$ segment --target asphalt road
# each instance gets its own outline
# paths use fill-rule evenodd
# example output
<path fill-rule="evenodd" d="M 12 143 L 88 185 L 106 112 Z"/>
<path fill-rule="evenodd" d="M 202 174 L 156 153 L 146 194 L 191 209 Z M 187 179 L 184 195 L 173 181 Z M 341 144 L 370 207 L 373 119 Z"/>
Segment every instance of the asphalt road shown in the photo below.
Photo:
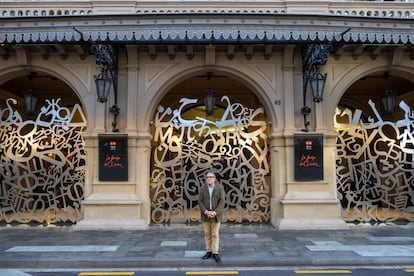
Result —
<path fill-rule="evenodd" d="M 51 271 L 26 271 L 26 272 L 15 270 L 0 270 L 0 276 L 74 276 L 170 276 L 215 275 L 228 275 L 251 276 L 292 276 L 309 275 L 314 276 L 341 275 L 375 276 L 383 275 L 390 276 L 414 276 L 414 269 L 408 268 L 358 268 L 354 269 L 350 268 L 335 268 L 323 269 L 319 268 L 305 269 L 300 268 L 284 269 L 282 270 L 265 268 L 267 269 L 251 269 L 245 270 L 241 269 L 205 270 L 186 270 L 186 271 L 178 269 L 152 270 L 129 270 L 122 271 L 121 269 L 116 271 L 112 270 L 76 271 L 59 270 Z"/>

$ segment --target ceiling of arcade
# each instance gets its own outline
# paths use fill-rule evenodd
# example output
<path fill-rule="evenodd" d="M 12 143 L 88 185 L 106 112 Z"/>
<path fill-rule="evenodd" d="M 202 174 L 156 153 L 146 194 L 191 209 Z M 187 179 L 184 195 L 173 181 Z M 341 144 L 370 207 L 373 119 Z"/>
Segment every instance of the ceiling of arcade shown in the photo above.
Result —
<path fill-rule="evenodd" d="M 251 91 L 238 81 L 218 73 L 213 73 L 211 80 L 207 80 L 207 75 L 201 75 L 189 78 L 176 86 L 166 96 L 161 104 L 170 106 L 180 98 L 186 97 L 202 99 L 204 91 L 209 87 L 215 90 L 218 99 L 230 91 L 235 102 L 239 102 L 249 107 L 256 108 L 260 105 L 260 100 L 256 97 L 251 97 Z M 399 98 L 403 98 L 414 103 L 414 82 L 391 73 L 387 82 L 384 78 L 384 72 L 377 72 L 369 76 L 365 76 L 350 86 L 341 101 L 341 105 L 350 107 L 367 108 L 366 102 L 371 99 L 379 103 L 381 97 L 388 86 L 397 92 Z M 71 106 L 79 101 L 69 86 L 52 76 L 39 72 L 28 71 L 18 77 L 0 85 L 0 100 L 4 103 L 5 99 L 11 96 L 17 97 L 19 101 L 23 103 L 23 91 L 28 88 L 36 89 L 40 103 L 49 98 L 62 98 L 61 106 Z M 30 55 L 41 55 L 45 61 L 51 56 L 58 55 L 63 63 L 68 56 L 77 55 L 82 59 L 86 58 L 88 51 L 83 45 L 24 45 L 4 47 L 0 47 L 0 56 L 4 61 L 16 54 L 16 51 L 23 49 Z M 217 45 L 216 51 L 224 52 L 229 60 L 241 54 L 247 59 L 261 56 L 265 59 L 270 58 L 274 53 L 282 51 L 285 46 L 281 44 L 257 45 L 247 45 L 242 46 L 226 45 Z M 146 52 L 151 59 L 155 59 L 161 55 L 167 55 L 172 61 L 178 53 L 184 52 L 189 60 L 199 51 L 203 51 L 205 46 L 199 45 L 140 45 L 140 50 Z M 333 58 L 339 60 L 344 56 L 351 56 L 356 60 L 362 55 L 369 55 L 373 61 L 380 54 L 392 53 L 395 48 L 380 46 L 344 45 L 333 54 Z M 402 48 L 405 52 L 414 50 L 410 48 Z M 414 52 L 408 53 L 414 57 Z"/>
<path fill-rule="evenodd" d="M 390 73 L 388 80 L 386 79 L 385 74 L 387 72 L 379 72 L 363 77 L 358 80 L 358 81 L 351 85 L 341 100 L 339 105 L 353 109 L 359 109 L 364 110 L 364 116 L 373 116 L 374 114 L 368 104 L 369 99 L 373 101 L 380 112 L 384 115 L 384 110 L 381 103 L 381 99 L 385 94 L 386 89 L 394 90 L 396 94 L 396 103 L 398 104 L 400 100 L 404 100 L 409 106 L 414 107 L 414 82 L 399 76 L 398 73 Z M 400 116 L 396 113 L 396 117 Z"/>

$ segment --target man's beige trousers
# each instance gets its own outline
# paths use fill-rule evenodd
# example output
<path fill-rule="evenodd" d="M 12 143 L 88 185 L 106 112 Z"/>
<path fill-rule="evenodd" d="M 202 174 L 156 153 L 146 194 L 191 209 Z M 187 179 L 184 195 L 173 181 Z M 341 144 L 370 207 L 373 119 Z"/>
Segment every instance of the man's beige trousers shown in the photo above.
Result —
<path fill-rule="evenodd" d="M 220 222 L 203 222 L 204 230 L 204 234 L 206 246 L 206 251 L 214 254 L 218 254 L 219 250 L 219 236 Z"/>

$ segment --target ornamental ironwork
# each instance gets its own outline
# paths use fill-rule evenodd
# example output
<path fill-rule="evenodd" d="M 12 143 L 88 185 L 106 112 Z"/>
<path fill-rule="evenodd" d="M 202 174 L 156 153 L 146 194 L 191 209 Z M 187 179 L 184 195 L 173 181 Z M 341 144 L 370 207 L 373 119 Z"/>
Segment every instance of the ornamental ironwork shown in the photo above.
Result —
<path fill-rule="evenodd" d="M 77 104 L 72 108 L 59 106 L 60 99 L 46 100 L 46 105 L 41 108 L 35 120 L 24 120 L 16 108 L 17 100 L 13 99 L 7 99 L 5 108 L 0 109 L 0 175 L 1 179 L 0 194 L 0 221 L 25 223 L 34 222 L 46 223 L 67 222 L 73 223 L 81 219 L 84 189 L 86 156 L 84 139 L 82 135 L 86 128 L 86 120 L 81 107 Z"/>
<path fill-rule="evenodd" d="M 268 163 L 267 125 L 264 120 L 264 108 L 253 109 L 247 108 L 239 103 L 231 103 L 228 97 L 224 96 L 221 100 L 226 106 L 218 119 L 202 116 L 192 119 L 183 117 L 183 112 L 198 104 L 196 99 L 181 98 L 178 110 L 159 106 L 153 123 L 154 131 L 154 143 L 150 193 L 152 202 L 151 216 L 154 223 L 185 222 L 189 223 L 199 220 L 198 197 L 198 192 L 203 182 L 206 171 L 211 170 L 215 172 L 226 193 L 226 221 L 240 222 L 244 221 L 255 222 L 263 222 L 268 221 L 270 213 L 270 188 L 267 181 L 270 171 Z"/>
<path fill-rule="evenodd" d="M 335 117 L 335 126 L 339 134 L 337 145 L 337 167 L 336 171 L 337 179 L 338 196 L 342 204 L 343 218 L 348 221 L 359 221 L 363 222 L 378 221 L 382 222 L 399 220 L 414 221 L 414 113 L 403 100 L 399 105 L 405 117 L 395 122 L 384 120 L 370 99 L 369 104 L 375 117 L 369 117 L 364 121 L 362 111 L 358 109 L 354 111 L 347 109 L 337 109 Z"/>

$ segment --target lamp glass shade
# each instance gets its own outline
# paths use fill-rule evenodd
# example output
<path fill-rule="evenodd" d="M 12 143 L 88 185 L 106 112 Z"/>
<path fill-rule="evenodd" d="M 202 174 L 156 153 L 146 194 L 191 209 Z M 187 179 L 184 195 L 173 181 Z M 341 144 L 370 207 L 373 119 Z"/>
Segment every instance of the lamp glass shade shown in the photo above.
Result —
<path fill-rule="evenodd" d="M 33 89 L 29 89 L 25 91 L 24 95 L 26 112 L 30 114 L 34 112 L 35 110 L 38 99 L 38 98 L 35 94 L 35 93 Z"/>
<path fill-rule="evenodd" d="M 387 114 L 389 114 L 393 113 L 395 105 L 396 97 L 395 93 L 393 90 L 387 89 L 384 96 L 381 98 L 384 110 Z"/>
<path fill-rule="evenodd" d="M 209 89 L 205 92 L 204 99 L 206 111 L 207 116 L 208 115 L 212 115 L 214 113 L 215 103 L 216 99 L 215 98 L 214 91 L 211 89 Z"/>
<path fill-rule="evenodd" d="M 321 102 L 323 99 L 323 93 L 326 80 L 327 74 L 323 74 L 319 72 L 319 73 L 316 74 L 312 76 L 309 76 L 309 79 L 314 102 Z"/>
<path fill-rule="evenodd" d="M 102 103 L 103 103 L 107 102 L 110 91 L 112 81 L 109 77 L 108 74 L 102 73 L 95 79 L 98 101 Z"/>

